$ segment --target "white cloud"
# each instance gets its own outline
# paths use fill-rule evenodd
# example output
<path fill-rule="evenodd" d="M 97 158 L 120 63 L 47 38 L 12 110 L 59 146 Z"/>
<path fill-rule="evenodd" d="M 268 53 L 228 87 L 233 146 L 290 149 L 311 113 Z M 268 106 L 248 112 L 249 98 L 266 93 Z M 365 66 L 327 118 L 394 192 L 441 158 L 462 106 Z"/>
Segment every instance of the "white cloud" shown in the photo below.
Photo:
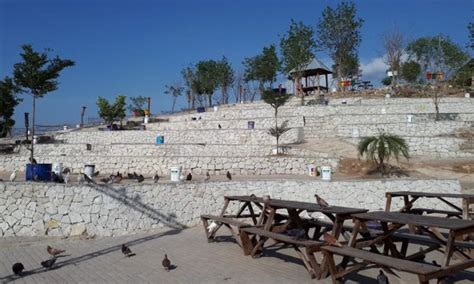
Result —
<path fill-rule="evenodd" d="M 374 86 L 379 86 L 381 81 L 385 76 L 386 78 L 386 70 L 388 69 L 388 65 L 384 62 L 383 57 L 375 57 L 377 58 L 373 58 L 367 63 L 361 63 L 362 75 L 362 79 L 365 81 L 371 81 Z"/>

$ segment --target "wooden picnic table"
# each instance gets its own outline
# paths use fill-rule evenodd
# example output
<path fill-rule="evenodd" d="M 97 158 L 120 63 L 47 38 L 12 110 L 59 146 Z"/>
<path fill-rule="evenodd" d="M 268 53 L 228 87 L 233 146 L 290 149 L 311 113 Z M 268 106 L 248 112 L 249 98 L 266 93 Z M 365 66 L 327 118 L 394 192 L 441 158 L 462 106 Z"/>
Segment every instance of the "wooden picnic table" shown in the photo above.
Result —
<path fill-rule="evenodd" d="M 316 260 L 314 253 L 319 252 L 321 247 L 324 243 L 319 240 L 321 236 L 321 226 L 316 223 L 311 223 L 306 218 L 302 218 L 301 214 L 306 211 L 307 213 L 319 212 L 328 217 L 333 223 L 331 233 L 337 240 L 343 230 L 343 224 L 345 220 L 353 219 L 350 215 L 369 211 L 364 209 L 335 206 L 322 207 L 315 203 L 275 199 L 271 199 L 265 202 L 263 198 L 252 196 L 226 196 L 226 200 L 237 200 L 247 202 L 257 202 L 263 205 L 262 211 L 254 228 L 241 228 L 241 241 L 244 254 L 249 254 L 254 256 L 261 250 L 268 239 L 272 239 L 292 244 L 302 260 L 311 276 L 320 278 L 326 275 L 328 271 L 326 268 L 326 261 L 324 257 L 321 266 Z M 281 234 L 289 229 L 303 231 L 305 236 L 297 236 L 290 238 Z M 249 237 L 248 233 L 258 236 L 258 241 Z M 314 227 L 313 236 L 309 236 L 309 229 Z M 299 246 L 306 246 L 304 253 L 299 250 Z M 279 215 L 288 217 L 286 218 L 275 218 Z M 281 215 L 281 210 L 287 211 Z M 305 242 L 300 240 L 308 240 Z"/>
<path fill-rule="evenodd" d="M 421 214 L 424 213 L 430 214 L 431 213 L 438 213 L 445 214 L 449 217 L 454 216 L 464 219 L 472 219 L 470 212 L 470 204 L 474 204 L 474 194 L 465 194 L 443 193 L 415 192 L 407 191 L 399 191 L 395 192 L 386 192 L 386 202 L 385 211 L 389 212 L 391 208 L 392 197 L 403 197 L 404 201 L 404 206 L 398 211 L 402 212 L 415 213 Z M 414 203 L 418 200 L 424 198 L 436 198 L 446 204 L 451 208 L 455 211 L 438 210 L 434 208 L 414 208 Z M 450 198 L 462 199 L 462 208 L 445 199 Z"/>

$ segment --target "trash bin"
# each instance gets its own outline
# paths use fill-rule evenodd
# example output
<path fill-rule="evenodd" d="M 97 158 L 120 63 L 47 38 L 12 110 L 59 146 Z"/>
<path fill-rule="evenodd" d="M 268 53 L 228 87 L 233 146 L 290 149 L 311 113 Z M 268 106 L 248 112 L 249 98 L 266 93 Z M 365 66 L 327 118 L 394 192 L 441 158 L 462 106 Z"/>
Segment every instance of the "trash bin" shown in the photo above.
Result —
<path fill-rule="evenodd" d="M 308 174 L 310 176 L 314 176 L 312 177 L 316 176 L 316 166 L 313 164 L 311 164 L 307 166 Z"/>
<path fill-rule="evenodd" d="M 89 177 L 93 177 L 95 170 L 95 165 L 87 164 L 89 165 L 85 165 L 84 172 L 84 174 L 88 175 Z"/>
<path fill-rule="evenodd" d="M 181 167 L 177 166 L 174 166 L 170 168 L 171 176 L 170 175 L 170 180 L 174 182 L 179 182 L 180 180 L 181 171 Z"/>
<path fill-rule="evenodd" d="M 52 164 L 27 164 L 26 167 L 26 181 L 32 181 L 34 180 L 34 176 L 37 176 L 36 181 L 51 181 Z"/>
<path fill-rule="evenodd" d="M 329 166 L 323 166 L 321 167 L 322 175 L 322 180 L 329 181 L 331 180 L 331 167 Z"/>
<path fill-rule="evenodd" d="M 248 128 L 249 129 L 254 129 L 255 125 L 255 122 L 253 121 L 248 121 L 248 126 L 247 124 Z"/>
<path fill-rule="evenodd" d="M 156 138 L 156 144 L 164 144 L 164 136 L 162 135 L 158 135 Z"/>

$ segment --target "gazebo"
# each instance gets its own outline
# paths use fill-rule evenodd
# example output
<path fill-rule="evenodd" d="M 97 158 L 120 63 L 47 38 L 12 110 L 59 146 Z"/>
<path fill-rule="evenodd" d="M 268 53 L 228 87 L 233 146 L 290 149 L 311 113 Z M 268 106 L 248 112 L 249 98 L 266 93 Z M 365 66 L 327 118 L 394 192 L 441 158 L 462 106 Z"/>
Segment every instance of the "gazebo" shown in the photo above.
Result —
<path fill-rule="evenodd" d="M 321 90 L 328 91 L 328 74 L 334 74 L 331 70 L 320 61 L 315 58 L 304 68 L 303 72 L 302 79 L 304 79 L 302 83 L 303 91 L 305 95 L 310 93 L 316 90 Z M 320 86 L 320 75 L 325 75 L 325 86 Z M 289 72 L 291 76 L 297 71 L 294 69 Z M 295 83 L 293 80 L 293 85 L 295 89 Z"/>

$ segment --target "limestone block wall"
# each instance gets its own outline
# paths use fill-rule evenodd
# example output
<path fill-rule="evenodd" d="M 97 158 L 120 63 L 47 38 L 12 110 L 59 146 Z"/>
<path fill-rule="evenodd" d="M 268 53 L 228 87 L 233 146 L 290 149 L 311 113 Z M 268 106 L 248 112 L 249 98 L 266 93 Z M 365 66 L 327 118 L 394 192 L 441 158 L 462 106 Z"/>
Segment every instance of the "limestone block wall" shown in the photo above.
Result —
<path fill-rule="evenodd" d="M 461 147 L 465 142 L 466 140 L 452 137 L 406 137 L 407 141 L 410 148 L 410 155 L 414 156 L 419 155 L 429 156 L 435 158 L 474 158 L 474 152 L 463 151 Z"/>
<path fill-rule="evenodd" d="M 84 165 L 88 164 L 92 164 L 103 173 L 128 172 L 132 172 L 136 171 L 145 175 L 151 176 L 156 172 L 161 175 L 169 175 L 171 166 L 181 166 L 185 170 L 192 170 L 193 173 L 200 174 L 205 174 L 208 170 L 211 175 L 224 175 L 228 169 L 233 175 L 271 175 L 278 174 L 301 175 L 307 174 L 307 165 L 310 164 L 331 166 L 336 171 L 339 160 L 338 158 L 323 157 L 275 156 L 243 156 L 237 157 L 215 156 L 175 156 L 171 157 L 167 156 L 158 157 L 142 156 L 106 156 L 102 155 L 82 156 L 62 156 L 49 155 L 37 157 L 38 163 L 62 163 L 64 167 L 70 167 L 74 173 L 78 173 L 84 169 Z M 9 172 L 15 169 L 25 172 L 25 166 L 28 160 L 27 156 L 21 155 L 7 155 L 5 156 L 0 156 L 0 171 L 5 171 Z"/>
<path fill-rule="evenodd" d="M 275 119 L 272 117 L 261 117 L 263 118 L 251 119 L 253 118 L 243 119 L 232 119 L 210 120 L 201 119 L 201 120 L 180 121 L 156 123 L 147 124 L 147 130 L 173 130 L 196 129 L 218 129 L 219 123 L 223 129 L 248 129 L 248 121 L 254 121 L 254 129 L 262 129 L 266 130 L 271 127 L 274 127 L 275 123 Z M 285 117 L 279 117 L 279 124 L 283 121 L 288 121 L 288 127 L 300 127 L 304 126 L 302 117 L 294 117 L 289 116 Z"/>
<path fill-rule="evenodd" d="M 401 136 L 405 136 L 430 137 L 449 134 L 453 134 L 458 129 L 469 126 L 467 123 L 454 121 L 438 121 L 438 122 L 400 123 L 390 123 L 382 124 L 384 123 L 370 124 L 342 124 L 337 126 L 337 136 L 342 137 L 352 137 L 353 131 L 358 131 L 361 137 L 377 135 L 380 131 Z"/>
<path fill-rule="evenodd" d="M 261 130 L 255 129 L 251 130 L 245 129 L 209 129 L 205 131 L 198 129 L 189 129 L 185 130 L 139 131 L 107 131 L 85 132 L 77 131 L 65 133 L 61 133 L 56 136 L 56 140 L 63 140 L 68 143 L 110 144 L 119 143 L 119 144 L 130 143 L 155 143 L 157 135 L 163 135 L 165 139 L 165 143 L 178 144 L 198 143 L 215 144 L 259 144 L 270 145 L 274 143 L 274 138 L 267 133 L 267 130 Z M 292 128 L 280 137 L 281 144 L 288 144 L 301 143 L 303 132 L 301 128 Z"/>
<path fill-rule="evenodd" d="M 403 190 L 412 191 L 460 193 L 461 188 L 458 181 L 450 180 L 397 180 L 371 181 L 344 181 L 326 182 L 315 180 L 277 180 L 214 182 L 166 183 L 134 185 L 96 186 L 71 184 L 19 183 L 0 183 L 0 237 L 25 236 L 69 236 L 79 234 L 86 230 L 88 234 L 102 236 L 112 236 L 144 232 L 163 227 L 174 227 L 193 226 L 199 224 L 201 214 L 218 214 L 223 205 L 223 196 L 228 195 L 245 195 L 254 194 L 259 196 L 269 194 L 276 199 L 285 199 L 312 202 L 316 192 L 333 205 L 379 210 L 385 206 L 385 192 Z M 445 204 L 433 199 L 424 199 L 417 202 L 417 206 L 441 209 L 448 209 Z M 396 198 L 392 201 L 392 209 L 401 208 L 403 200 Z M 228 212 L 235 212 L 237 204 L 231 204 Z M 460 200 L 451 200 L 455 204 L 460 205 Z"/>

